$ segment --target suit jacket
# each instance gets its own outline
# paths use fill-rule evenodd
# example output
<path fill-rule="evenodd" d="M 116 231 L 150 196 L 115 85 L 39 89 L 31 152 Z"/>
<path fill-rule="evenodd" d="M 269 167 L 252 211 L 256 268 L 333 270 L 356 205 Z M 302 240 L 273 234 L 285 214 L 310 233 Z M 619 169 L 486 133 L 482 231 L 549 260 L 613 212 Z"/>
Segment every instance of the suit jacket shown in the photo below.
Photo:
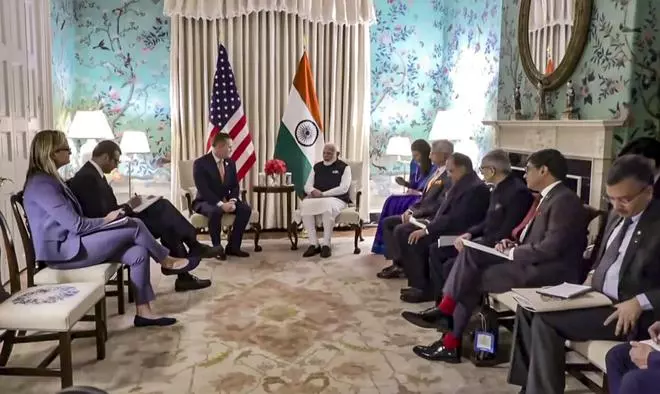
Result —
<path fill-rule="evenodd" d="M 198 210 L 197 207 L 201 201 L 215 206 L 220 201 L 226 202 L 232 199 L 239 200 L 239 187 L 235 162 L 230 159 L 223 159 L 223 164 L 225 168 L 224 180 L 220 178 L 218 166 L 211 152 L 193 161 L 193 177 L 197 192 L 196 196 L 193 202 L 193 209 Z"/>
<path fill-rule="evenodd" d="M 112 189 L 106 180 L 90 162 L 86 162 L 81 168 L 67 183 L 69 187 L 79 202 L 84 216 L 92 218 L 104 217 L 110 212 L 120 208 L 124 209 L 127 214 L 131 212 L 130 206 L 126 204 L 119 205 Z"/>
<path fill-rule="evenodd" d="M 525 274 L 529 286 L 534 286 L 538 283 L 545 285 L 558 281 L 566 281 L 577 282 L 582 271 L 583 259 L 583 254 L 587 244 L 587 212 L 579 198 L 576 194 L 562 183 L 553 188 L 542 200 L 521 245 L 516 246 L 513 255 L 513 262 L 525 265 Z"/>
<path fill-rule="evenodd" d="M 490 201 L 485 219 L 478 224 L 469 228 L 467 232 L 471 234 L 473 238 L 481 237 L 481 243 L 489 246 L 493 246 L 499 241 L 503 239 L 508 238 L 512 231 L 524 218 L 533 202 L 533 198 L 532 194 L 523 181 L 514 175 L 510 174 L 496 186 L 490 195 Z"/>
<path fill-rule="evenodd" d="M 466 175 L 452 186 L 442 204 L 433 219 L 427 226 L 428 235 L 437 239 L 440 235 L 457 235 L 466 232 L 468 228 L 475 225 L 483 220 L 488 208 L 490 196 L 490 190 L 476 174 L 473 172 Z"/>
<path fill-rule="evenodd" d="M 409 208 L 415 218 L 432 218 L 441 206 L 445 198 L 446 193 L 451 187 L 451 180 L 445 170 L 440 177 L 432 183 L 429 187 L 424 189 L 421 199 Z"/>
<path fill-rule="evenodd" d="M 30 177 L 26 183 L 24 191 L 24 205 L 27 218 L 31 229 L 36 258 L 37 261 L 52 262 L 61 262 L 73 259 L 79 252 L 82 235 L 102 227 L 104 220 L 100 218 L 88 218 L 82 215 L 82 210 L 76 198 L 66 185 L 50 175 L 42 174 L 35 174 Z"/>
<path fill-rule="evenodd" d="M 660 258 L 660 238 L 658 234 L 660 230 L 660 201 L 653 199 L 641 216 L 626 250 L 619 275 L 618 295 L 620 300 L 626 300 L 634 297 L 642 293 L 646 295 L 652 305 L 655 315 L 660 316 Z M 597 264 L 599 263 L 605 251 L 609 239 L 614 229 L 619 225 L 623 219 L 611 210 L 602 242 L 598 250 Z"/>

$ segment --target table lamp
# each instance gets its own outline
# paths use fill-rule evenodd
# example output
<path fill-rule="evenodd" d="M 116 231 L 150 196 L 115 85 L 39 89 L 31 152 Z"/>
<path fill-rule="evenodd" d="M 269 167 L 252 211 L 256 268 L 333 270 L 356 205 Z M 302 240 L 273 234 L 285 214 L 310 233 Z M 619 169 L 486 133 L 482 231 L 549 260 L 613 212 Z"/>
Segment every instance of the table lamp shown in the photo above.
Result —
<path fill-rule="evenodd" d="M 479 149 L 476 143 L 471 137 L 472 127 L 469 114 L 463 114 L 455 110 L 440 110 L 436 115 L 431 132 L 430 131 L 429 140 L 433 141 L 441 139 L 445 139 L 451 141 L 454 145 L 454 151 L 462 153 L 470 157 L 474 165 L 478 165 L 476 161 L 479 154 Z"/>
<path fill-rule="evenodd" d="M 141 131 L 124 131 L 121 138 L 120 147 L 122 154 L 128 155 L 145 154 L 151 153 L 148 138 L 145 132 Z M 128 162 L 129 186 L 129 198 L 133 197 L 131 183 L 132 170 L 131 165 L 132 161 L 130 158 Z"/>
<path fill-rule="evenodd" d="M 77 111 L 68 129 L 68 138 L 73 139 L 83 139 L 87 141 L 80 147 L 79 153 L 83 160 L 88 160 L 92 152 L 96 145 L 98 140 L 115 139 L 114 134 L 103 111 L 98 110 L 92 111 Z"/>
<path fill-rule="evenodd" d="M 410 150 L 411 143 L 409 137 L 398 136 L 394 136 L 389 139 L 385 154 L 389 156 L 397 156 L 397 162 L 403 162 L 402 157 L 411 157 L 411 148 Z M 406 176 L 406 167 L 404 164 L 404 179 Z M 405 192 L 405 186 L 404 189 Z"/>

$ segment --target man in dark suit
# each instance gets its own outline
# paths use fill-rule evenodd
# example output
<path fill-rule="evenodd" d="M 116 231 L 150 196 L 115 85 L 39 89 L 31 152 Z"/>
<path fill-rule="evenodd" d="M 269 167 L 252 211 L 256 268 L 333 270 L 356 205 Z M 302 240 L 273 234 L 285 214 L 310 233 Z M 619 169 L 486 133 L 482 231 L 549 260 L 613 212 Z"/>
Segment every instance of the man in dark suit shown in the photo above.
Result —
<path fill-rule="evenodd" d="M 244 232 L 251 214 L 251 207 L 246 203 L 239 200 L 239 187 L 235 163 L 229 158 L 231 150 L 231 139 L 228 134 L 218 133 L 213 140 L 211 152 L 195 160 L 193 167 L 193 177 L 197 190 L 197 194 L 192 204 L 195 211 L 209 218 L 209 232 L 213 246 L 221 246 L 221 217 L 226 214 L 235 214 L 235 219 L 225 253 L 229 255 L 240 257 L 249 257 L 249 253 L 240 249 Z"/>
<path fill-rule="evenodd" d="M 438 241 L 439 237 L 443 235 L 460 235 L 484 219 L 489 204 L 490 190 L 476 174 L 469 157 L 460 153 L 453 153 L 446 162 L 446 169 L 452 181 L 452 186 L 449 190 L 445 199 L 433 218 L 424 228 L 415 230 L 406 238 L 400 238 L 396 240 L 405 256 L 404 269 L 408 278 L 409 288 L 402 291 L 401 300 L 414 303 L 429 301 L 433 299 L 429 278 L 429 248 Z M 456 250 L 450 245 L 449 250 Z"/>
<path fill-rule="evenodd" d="M 204 258 L 216 255 L 218 251 L 197 241 L 195 229 L 167 199 L 161 198 L 140 212 L 134 212 L 133 208 L 138 207 L 142 202 L 142 197 L 133 195 L 127 203 L 119 205 L 112 189 L 104 175 L 113 171 L 119 164 L 121 149 L 114 141 L 106 140 L 100 142 L 93 151 L 91 160 L 84 164 L 81 168 L 68 182 L 69 187 L 74 194 L 81 206 L 84 216 L 92 218 L 105 217 L 109 212 L 122 208 L 127 215 L 136 217 L 143 221 L 153 236 L 160 239 L 161 243 L 170 250 L 170 254 L 176 257 L 199 256 Z M 183 291 L 201 289 L 212 285 L 210 280 L 200 279 L 189 273 L 179 274 L 175 283 L 175 291 Z M 184 244 L 190 248 L 187 252 Z M 162 269 L 164 273 L 168 270 Z"/>
<path fill-rule="evenodd" d="M 660 265 L 657 260 L 660 253 L 660 201 L 653 199 L 653 171 L 646 158 L 635 155 L 625 155 L 616 160 L 609 171 L 606 183 L 606 193 L 613 207 L 605 229 L 605 234 L 598 250 L 595 269 L 589 283 L 593 289 L 606 295 L 614 301 L 613 306 L 545 313 L 534 313 L 518 308 L 514 333 L 515 345 L 508 382 L 522 386 L 525 393 L 563 393 L 565 382 L 565 341 L 608 340 L 630 341 L 649 338 L 647 328 L 655 321 L 654 316 L 660 308 Z"/>
<path fill-rule="evenodd" d="M 619 157 L 628 154 L 633 154 L 640 155 L 649 159 L 654 171 L 654 198 L 660 199 L 660 141 L 651 137 L 641 137 L 630 142 L 622 148 L 619 153 Z"/>
<path fill-rule="evenodd" d="M 606 365 L 609 394 L 657 394 L 657 387 L 660 380 L 660 352 L 648 344 L 637 342 L 622 343 L 609 350 L 606 356 Z M 649 335 L 657 345 L 660 339 L 660 321 L 655 321 L 648 329 Z"/>
<path fill-rule="evenodd" d="M 443 297 L 436 308 L 417 313 L 407 312 L 404 316 L 409 322 L 422 327 L 450 327 L 452 331 L 444 334 L 442 339 L 428 346 L 417 346 L 412 349 L 421 358 L 451 362 L 460 362 L 460 341 L 472 312 L 479 302 L 483 293 L 499 293 L 507 291 L 514 287 L 532 287 L 577 281 L 587 240 L 587 213 L 577 195 L 562 183 L 567 173 L 567 161 L 561 153 L 553 149 L 545 149 L 530 155 L 527 163 L 526 178 L 528 187 L 540 193 L 542 197 L 532 215 L 526 215 L 518 240 L 503 239 L 494 247 L 509 256 L 509 260 L 471 248 L 464 248 L 457 258 L 443 289 Z"/>
<path fill-rule="evenodd" d="M 453 144 L 447 140 L 437 140 L 432 143 L 431 160 L 437 167 L 436 173 L 430 178 L 423 192 L 421 199 L 400 216 L 390 216 L 384 220 L 383 236 L 385 243 L 385 258 L 392 261 L 391 265 L 383 269 L 377 276 L 383 279 L 400 278 L 405 276 L 401 261 L 403 256 L 395 240 L 402 237 L 406 237 L 418 228 L 408 221 L 412 217 L 431 220 L 442 203 L 446 192 L 451 187 L 451 182 L 445 168 L 446 161 L 453 152 Z"/>
<path fill-rule="evenodd" d="M 485 219 L 476 225 L 471 227 L 456 240 L 453 247 L 439 247 L 437 243 L 431 246 L 430 251 L 429 266 L 434 300 L 440 301 L 445 281 L 453 265 L 455 255 L 463 249 L 462 239 L 473 240 L 487 246 L 493 247 L 499 240 L 509 237 L 514 229 L 523 219 L 535 199 L 525 183 L 511 172 L 511 164 L 507 153 L 497 148 L 483 156 L 479 170 L 487 184 L 493 185 L 488 209 Z"/>

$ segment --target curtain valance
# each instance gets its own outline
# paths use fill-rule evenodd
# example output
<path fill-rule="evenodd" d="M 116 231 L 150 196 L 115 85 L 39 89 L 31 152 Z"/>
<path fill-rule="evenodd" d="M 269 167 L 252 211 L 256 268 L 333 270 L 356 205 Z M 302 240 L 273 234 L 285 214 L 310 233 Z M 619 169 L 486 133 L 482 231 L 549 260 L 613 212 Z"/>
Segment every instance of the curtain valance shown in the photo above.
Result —
<path fill-rule="evenodd" d="M 211 20 L 218 19 L 226 19 L 238 17 L 261 11 L 280 11 L 296 15 L 302 19 L 323 24 L 332 23 L 340 25 L 349 25 L 372 24 L 376 20 L 373 0 L 165 0 L 164 9 L 164 14 L 171 17 L 180 17 Z"/>

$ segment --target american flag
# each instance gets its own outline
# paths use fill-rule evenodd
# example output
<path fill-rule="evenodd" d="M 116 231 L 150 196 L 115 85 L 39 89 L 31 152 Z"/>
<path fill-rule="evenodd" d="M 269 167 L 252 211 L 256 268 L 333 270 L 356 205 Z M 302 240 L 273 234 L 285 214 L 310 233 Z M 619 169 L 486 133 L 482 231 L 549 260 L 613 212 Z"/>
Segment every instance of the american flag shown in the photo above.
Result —
<path fill-rule="evenodd" d="M 256 157 L 252 138 L 247 125 L 247 121 L 239 95 L 236 88 L 234 75 L 230 65 L 226 49 L 220 44 L 218 48 L 218 54 L 213 84 L 213 89 L 210 101 L 209 119 L 210 123 L 206 146 L 208 152 L 211 148 L 213 138 L 219 133 L 229 134 L 233 141 L 233 149 L 231 159 L 235 161 L 239 181 L 244 177 L 255 163 Z"/>

